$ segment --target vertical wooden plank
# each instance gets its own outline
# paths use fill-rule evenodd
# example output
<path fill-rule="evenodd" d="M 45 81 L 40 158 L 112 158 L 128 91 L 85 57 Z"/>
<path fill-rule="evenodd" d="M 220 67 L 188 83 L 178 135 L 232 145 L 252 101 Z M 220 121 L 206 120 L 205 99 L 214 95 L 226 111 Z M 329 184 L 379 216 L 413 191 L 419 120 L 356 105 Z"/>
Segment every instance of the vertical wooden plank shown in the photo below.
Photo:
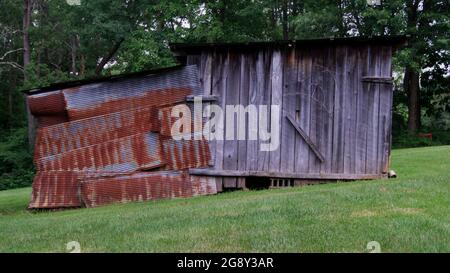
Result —
<path fill-rule="evenodd" d="M 392 99 L 392 85 L 386 83 L 384 84 L 379 84 L 380 88 L 380 102 L 378 124 L 379 131 L 378 132 L 378 173 L 382 174 L 388 172 L 389 165 L 388 160 L 389 160 L 391 136 L 391 121 Z M 382 46 L 381 49 L 380 56 L 381 62 L 379 75 L 382 77 L 391 77 L 391 46 Z"/>
<path fill-rule="evenodd" d="M 270 49 L 263 50 L 262 67 L 258 63 L 257 69 L 258 77 L 257 75 L 258 83 L 258 92 L 261 97 L 259 105 L 269 106 L 267 113 L 268 120 L 267 121 L 266 128 L 270 128 L 270 112 L 271 96 L 270 98 L 272 80 L 270 70 L 271 72 L 272 60 L 272 50 Z M 266 151 L 261 151 L 261 139 L 258 143 L 258 171 L 269 171 L 269 166 L 270 152 Z M 261 128 L 258 129 L 261 131 Z"/>
<path fill-rule="evenodd" d="M 321 168 L 321 172 L 328 174 L 332 172 L 333 152 L 333 123 L 334 111 L 335 79 L 335 71 L 336 67 L 335 60 L 335 47 L 328 47 L 324 55 L 324 65 L 323 78 L 324 84 L 325 104 L 325 108 L 323 112 L 323 116 L 325 131 L 321 147 L 324 147 L 323 154 L 325 158 L 325 162 Z"/>
<path fill-rule="evenodd" d="M 312 63 L 311 56 L 308 50 L 302 49 L 300 54 L 299 61 L 299 68 L 298 79 L 300 86 L 299 90 L 299 94 L 297 104 L 298 117 L 298 122 L 305 132 L 309 132 L 310 122 L 311 85 L 311 73 Z M 301 137 L 302 136 L 296 135 L 296 172 L 303 173 L 308 173 L 308 165 L 309 157 L 311 152 L 308 146 Z"/>
<path fill-rule="evenodd" d="M 206 95 L 212 95 L 212 69 L 213 69 L 212 65 L 213 53 L 211 52 L 203 52 L 202 55 L 202 63 L 201 68 L 203 72 L 201 73 L 203 88 L 203 94 Z"/>
<path fill-rule="evenodd" d="M 239 104 L 247 107 L 249 103 L 249 79 L 250 81 L 249 74 L 250 69 L 249 66 L 251 57 L 247 54 L 242 54 L 240 57 L 240 77 Z M 245 140 L 238 140 L 238 170 L 245 171 L 247 166 L 247 143 L 248 135 L 247 128 L 249 128 L 248 124 L 248 116 L 244 112 L 244 116 L 238 116 L 238 120 L 245 122 L 246 129 L 245 136 L 246 134 Z"/>
<path fill-rule="evenodd" d="M 202 54 L 204 60 L 202 66 L 202 70 L 200 73 L 203 79 L 203 95 L 213 95 L 213 59 L 216 53 L 209 51 Z M 209 165 L 214 167 L 216 153 L 215 155 L 216 148 L 215 150 L 215 141 L 209 141 L 208 143 L 211 155 L 211 159 Z M 207 107 L 214 103 L 208 102 L 202 102 L 203 107 L 202 112 Z M 211 133 L 208 138 L 211 139 Z M 205 121 L 202 123 L 205 124 Z"/>
<path fill-rule="evenodd" d="M 214 67 L 216 68 L 214 71 L 214 79 L 212 91 L 218 98 L 217 104 L 223 109 L 225 108 L 226 98 L 225 98 L 227 86 L 227 80 L 229 71 L 228 66 L 229 66 L 229 62 L 227 53 L 216 53 L 216 57 L 214 59 Z M 217 170 L 223 170 L 223 166 L 224 140 L 215 140 L 215 157 L 214 168 Z"/>
<path fill-rule="evenodd" d="M 233 106 L 239 104 L 240 73 L 240 68 L 241 64 L 239 54 L 232 52 L 228 53 L 229 64 L 228 68 L 229 72 L 227 80 L 227 85 L 225 97 L 226 105 L 230 105 Z M 238 141 L 236 140 L 237 130 L 236 122 L 233 123 L 235 124 L 231 124 L 232 128 L 225 125 L 225 137 L 231 129 L 234 131 L 235 138 L 232 140 L 228 140 L 225 138 L 224 145 L 224 149 L 223 170 L 237 170 L 238 145 Z M 224 186 L 227 188 L 236 188 L 236 178 L 229 177 L 231 178 L 224 178 Z M 235 117 L 235 121 L 237 121 L 236 116 Z"/>
<path fill-rule="evenodd" d="M 280 50 L 275 50 L 272 57 L 271 76 L 272 81 L 271 88 L 271 105 L 275 105 L 281 108 L 283 103 L 282 101 L 283 83 L 283 63 L 282 54 Z M 277 149 L 270 152 L 270 158 L 269 171 L 280 171 L 281 154 L 281 150 L 278 146 Z M 272 137 L 276 137 L 281 140 L 281 118 L 281 114 L 276 122 L 274 119 L 275 125 L 272 124 L 272 116 L 270 122 L 271 126 L 278 126 L 279 134 L 277 137 L 273 135 L 274 132 L 271 131 Z"/>
<path fill-rule="evenodd" d="M 355 172 L 359 174 L 365 174 L 366 160 L 367 134 L 368 130 L 368 90 L 366 84 L 362 82 L 362 77 L 368 75 L 368 67 L 369 63 L 368 54 L 368 46 L 364 45 L 358 49 L 357 78 L 358 83 L 357 91 L 358 89 L 357 110 L 357 133 L 356 143 Z"/>
<path fill-rule="evenodd" d="M 189 65 L 197 65 L 199 68 L 200 64 L 200 55 L 188 55 L 187 58 L 186 64 Z"/>
<path fill-rule="evenodd" d="M 323 68 L 323 52 L 319 49 L 314 49 L 310 51 L 312 63 L 311 70 L 311 83 L 310 94 L 311 98 L 310 109 L 310 126 L 308 134 L 311 140 L 317 147 L 320 151 L 324 150 L 320 147 L 323 131 L 321 129 L 323 124 L 322 121 L 322 114 L 324 98 L 323 93 L 323 76 L 321 72 Z M 309 153 L 309 162 L 308 167 L 309 173 L 320 173 L 321 161 L 317 157 L 315 153 Z"/>
<path fill-rule="evenodd" d="M 344 173 L 351 174 L 355 173 L 356 145 L 356 114 L 357 116 L 356 106 L 358 93 L 357 90 L 357 83 L 355 82 L 357 69 L 357 48 L 352 46 L 347 46 L 347 56 L 345 60 L 346 64 L 345 63 L 344 90 L 344 115 L 345 119 L 344 126 Z"/>
<path fill-rule="evenodd" d="M 258 106 L 260 104 L 259 101 L 261 97 L 259 93 L 258 84 L 259 84 L 258 79 L 257 70 L 258 72 L 257 66 L 262 66 L 262 52 L 256 52 L 248 55 L 249 61 L 248 66 L 249 64 L 249 104 Z M 257 162 L 259 146 L 258 143 L 258 139 L 255 140 L 247 140 L 247 161 L 246 166 L 247 170 L 254 171 L 258 169 L 258 160 Z M 251 132 L 254 134 L 257 136 L 257 132 Z"/>
<path fill-rule="evenodd" d="M 284 80 L 283 88 L 282 123 L 281 146 L 281 159 L 280 172 L 289 172 L 293 173 L 295 170 L 295 149 L 296 131 L 286 118 L 284 118 L 287 114 L 295 118 L 296 114 L 296 101 L 298 86 L 298 61 L 295 47 L 287 52 L 284 63 Z"/>
<path fill-rule="evenodd" d="M 336 50 L 336 65 L 335 88 L 334 105 L 333 138 L 333 158 L 332 169 L 333 173 L 344 173 L 344 107 L 345 69 L 345 61 L 347 53 L 347 48 L 344 46 L 338 46 Z"/>
<path fill-rule="evenodd" d="M 366 160 L 366 174 L 377 174 L 378 158 L 378 118 L 380 97 L 379 96 L 379 85 L 376 83 L 367 83 L 368 93 L 368 128 L 367 137 Z M 375 45 L 369 47 L 369 64 L 368 75 L 373 76 L 377 76 L 380 70 L 379 46 Z"/>

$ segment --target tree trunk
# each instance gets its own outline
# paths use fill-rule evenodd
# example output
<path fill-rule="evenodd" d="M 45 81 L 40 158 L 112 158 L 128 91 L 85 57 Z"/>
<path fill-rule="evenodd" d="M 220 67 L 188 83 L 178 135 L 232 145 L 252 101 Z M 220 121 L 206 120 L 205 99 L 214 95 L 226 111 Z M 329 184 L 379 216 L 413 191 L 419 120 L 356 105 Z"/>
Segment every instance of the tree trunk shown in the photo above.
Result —
<path fill-rule="evenodd" d="M 104 67 L 111 59 L 115 54 L 124 40 L 124 38 L 121 38 L 118 42 L 117 41 L 105 57 L 104 56 L 98 65 L 95 71 L 95 73 L 98 77 L 100 75 Z"/>
<path fill-rule="evenodd" d="M 23 11 L 24 9 L 23 20 L 23 59 L 24 77 L 24 81 L 27 81 L 27 77 L 26 66 L 30 64 L 31 58 L 31 48 L 29 38 L 29 31 L 31 20 L 32 0 L 24 0 L 24 4 Z M 28 103 L 25 96 L 25 103 L 27 112 L 28 126 L 28 138 L 30 151 L 32 152 L 34 147 L 35 134 L 36 124 L 35 119 L 30 112 L 29 108 Z"/>
<path fill-rule="evenodd" d="M 71 66 L 70 71 L 72 76 L 77 76 L 78 73 L 77 68 L 77 54 L 78 44 L 77 40 L 78 40 L 77 36 L 73 36 L 75 37 L 71 37 L 71 42 L 70 40 L 71 46 L 70 50 Z"/>
<path fill-rule="evenodd" d="M 420 130 L 421 122 L 420 91 L 419 78 L 419 73 L 408 66 L 405 71 L 404 84 L 405 91 L 407 92 L 408 98 L 408 131 L 413 134 L 417 133 L 418 130 Z"/>
<path fill-rule="evenodd" d="M 24 0 L 24 5 L 23 26 L 23 49 L 24 47 L 23 54 L 23 60 L 24 68 L 30 63 L 31 57 L 31 50 L 29 38 L 29 31 L 31 20 L 31 0 Z"/>

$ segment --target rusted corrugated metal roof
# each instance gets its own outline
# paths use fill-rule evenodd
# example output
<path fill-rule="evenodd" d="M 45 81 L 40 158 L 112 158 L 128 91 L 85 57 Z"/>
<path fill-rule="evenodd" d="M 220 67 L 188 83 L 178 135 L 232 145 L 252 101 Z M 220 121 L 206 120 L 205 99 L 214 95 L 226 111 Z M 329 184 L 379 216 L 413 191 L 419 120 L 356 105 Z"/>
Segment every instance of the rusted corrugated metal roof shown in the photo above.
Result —
<path fill-rule="evenodd" d="M 64 123 L 44 128 L 38 130 L 35 143 L 35 159 L 63 153 L 73 150 L 105 142 L 143 132 L 159 131 L 159 123 L 157 117 L 157 111 L 155 107 L 144 107 L 126 111 L 118 112 L 76 121 Z"/>
<path fill-rule="evenodd" d="M 116 203 L 124 203 L 132 201 L 145 201 L 159 199 L 164 199 L 182 197 L 190 197 L 198 195 L 213 194 L 217 193 L 216 185 L 209 179 L 191 176 L 186 172 L 151 172 L 149 173 L 137 173 L 128 175 L 100 178 L 85 179 L 81 184 L 81 196 L 84 204 L 88 207 L 92 207 Z"/>
<path fill-rule="evenodd" d="M 217 193 L 215 180 L 207 177 L 190 176 L 185 169 L 207 167 L 211 159 L 208 142 L 203 139 L 194 139 L 194 135 L 203 132 L 190 132 L 192 140 L 173 140 L 170 129 L 174 122 L 174 118 L 170 117 L 172 107 L 186 100 L 186 97 L 201 93 L 197 73 L 197 68 L 193 66 L 165 72 L 161 74 L 108 82 L 95 83 L 44 93 L 33 94 L 28 97 L 29 110 L 40 122 L 41 126 L 49 126 L 38 129 L 34 159 L 38 171 L 33 184 L 33 196 L 29 208 L 58 208 L 86 206 L 90 207 L 120 202 L 139 201 L 178 197 L 186 197 Z"/>
<path fill-rule="evenodd" d="M 192 140 L 174 140 L 171 138 L 169 138 L 162 140 L 165 161 L 166 165 L 165 170 L 181 170 L 190 168 L 194 168 L 207 167 L 211 159 L 208 142 L 205 140 L 194 140 L 192 136 Z"/>
<path fill-rule="evenodd" d="M 78 174 L 75 172 L 62 172 L 54 171 L 52 172 L 38 172 L 35 177 L 33 183 L 32 199 L 29 205 L 30 209 L 43 208 L 49 209 L 54 208 L 62 208 L 81 207 L 82 205 L 79 193 L 80 188 L 79 187 Z"/>
<path fill-rule="evenodd" d="M 113 140 L 107 142 L 69 151 L 64 153 L 38 159 L 36 162 L 36 166 L 39 171 L 75 171 L 98 172 L 102 171 L 107 172 L 115 172 L 119 173 L 153 169 L 164 165 L 163 156 L 161 152 L 161 145 L 158 133 L 141 133 L 131 136 Z"/>

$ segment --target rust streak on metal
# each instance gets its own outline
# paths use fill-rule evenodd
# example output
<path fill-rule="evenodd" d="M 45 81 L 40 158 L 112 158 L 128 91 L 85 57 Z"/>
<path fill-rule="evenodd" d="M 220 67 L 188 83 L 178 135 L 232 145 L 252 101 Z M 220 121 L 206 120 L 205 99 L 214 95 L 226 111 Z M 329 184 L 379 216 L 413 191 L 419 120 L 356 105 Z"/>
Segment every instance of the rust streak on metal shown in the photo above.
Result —
<path fill-rule="evenodd" d="M 99 144 L 93 145 L 52 156 L 41 158 L 36 161 L 37 169 L 41 171 L 86 171 L 91 172 L 95 171 L 118 172 L 122 172 L 151 169 L 164 165 L 163 155 L 159 151 L 160 142 L 158 134 L 154 133 L 143 133 L 114 140 Z M 93 155 L 101 155 L 99 158 Z"/>
<path fill-rule="evenodd" d="M 192 94 L 192 90 L 189 88 L 170 88 L 172 89 L 153 90 L 149 91 L 138 97 L 124 97 L 118 98 L 112 97 L 108 100 L 90 107 L 78 107 L 68 108 L 68 114 L 71 121 L 92 117 L 125 110 L 133 108 L 170 105 L 176 103 L 183 102 L 186 96 Z"/>
<path fill-rule="evenodd" d="M 157 118 L 156 108 L 152 107 L 145 107 L 136 109 L 104 115 L 76 121 L 64 123 L 44 128 L 38 130 L 36 138 L 35 151 L 35 160 L 40 158 L 58 154 L 100 143 L 128 136 L 142 132 L 156 131 L 160 130 Z"/>
<path fill-rule="evenodd" d="M 60 208 L 81 207 L 82 205 L 79 195 L 79 187 L 78 174 L 75 172 L 38 172 L 35 177 L 33 183 L 32 199 L 29 205 L 29 208 Z"/>

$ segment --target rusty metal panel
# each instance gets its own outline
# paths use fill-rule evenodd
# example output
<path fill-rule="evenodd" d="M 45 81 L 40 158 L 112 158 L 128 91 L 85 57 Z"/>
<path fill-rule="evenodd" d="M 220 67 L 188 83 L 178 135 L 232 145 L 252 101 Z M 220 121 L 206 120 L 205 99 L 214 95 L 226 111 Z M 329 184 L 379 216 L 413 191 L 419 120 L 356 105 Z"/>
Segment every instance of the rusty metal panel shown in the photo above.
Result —
<path fill-rule="evenodd" d="M 79 193 L 79 187 L 78 174 L 74 172 L 56 172 L 53 171 L 49 172 L 38 172 L 35 177 L 33 183 L 32 199 L 29 205 L 29 209 L 42 208 L 60 208 L 81 207 L 82 205 Z"/>
<path fill-rule="evenodd" d="M 68 121 L 68 118 L 66 114 L 64 113 L 60 113 L 62 114 L 48 115 L 40 115 L 36 116 L 38 125 L 38 128 L 43 128 L 56 125 L 59 124 L 64 123 Z"/>
<path fill-rule="evenodd" d="M 49 171 L 54 170 L 65 171 L 70 170 L 74 171 L 95 172 L 130 172 L 140 170 L 146 170 L 156 168 L 164 165 L 164 162 L 160 147 L 161 147 L 159 135 L 155 133 L 143 133 L 106 142 L 74 150 L 64 153 L 52 156 L 41 158 L 36 161 L 37 169 L 41 171 Z"/>
<path fill-rule="evenodd" d="M 209 146 L 208 142 L 204 139 L 200 140 L 194 140 L 194 134 L 192 134 L 192 140 L 175 140 L 171 138 L 164 138 L 162 141 L 164 157 L 166 162 L 165 170 L 181 170 L 191 168 L 195 168 L 208 167 L 211 157 Z"/>
<path fill-rule="evenodd" d="M 172 116 L 172 113 L 177 113 L 173 111 L 174 107 L 180 106 L 180 104 L 160 108 L 159 111 L 158 116 L 160 124 L 160 131 L 159 131 L 162 136 L 175 137 L 180 136 L 181 132 L 177 132 L 175 129 L 172 133 L 172 129 L 176 121 L 180 119 L 180 117 Z M 187 107 L 191 113 L 190 120 L 191 118 L 191 128 L 189 128 L 189 132 L 194 133 L 198 133 L 198 134 L 202 133 L 204 126 L 204 122 L 203 117 L 197 121 L 194 117 L 194 110 L 192 109 L 192 105 L 186 104 L 182 105 Z M 186 128 L 183 128 L 183 131 L 186 131 Z M 198 124 L 195 123 L 198 122 Z"/>
<path fill-rule="evenodd" d="M 139 107 L 157 105 L 168 105 L 184 101 L 187 95 L 201 94 L 198 78 L 197 66 L 187 66 L 174 71 L 137 78 L 91 84 L 63 90 L 70 121 L 124 110 Z"/>
<path fill-rule="evenodd" d="M 123 203 L 135 201 L 143 201 L 172 198 L 181 197 L 189 197 L 193 196 L 191 182 L 189 176 L 186 172 L 142 172 L 129 175 L 92 179 L 85 179 L 81 184 L 81 194 L 84 204 L 88 207 L 93 207 L 115 203 Z"/>
<path fill-rule="evenodd" d="M 52 115 L 64 113 L 66 112 L 66 108 L 65 101 L 63 93 L 59 90 L 60 91 L 56 91 L 28 96 L 27 98 L 30 111 L 33 115 Z"/>
<path fill-rule="evenodd" d="M 40 129 L 37 132 L 34 155 L 35 161 L 40 158 L 59 154 L 85 147 L 144 132 L 156 131 L 160 129 L 157 118 L 157 110 L 153 107 L 145 107 L 136 109 L 99 116 L 60 124 L 53 126 Z"/>

